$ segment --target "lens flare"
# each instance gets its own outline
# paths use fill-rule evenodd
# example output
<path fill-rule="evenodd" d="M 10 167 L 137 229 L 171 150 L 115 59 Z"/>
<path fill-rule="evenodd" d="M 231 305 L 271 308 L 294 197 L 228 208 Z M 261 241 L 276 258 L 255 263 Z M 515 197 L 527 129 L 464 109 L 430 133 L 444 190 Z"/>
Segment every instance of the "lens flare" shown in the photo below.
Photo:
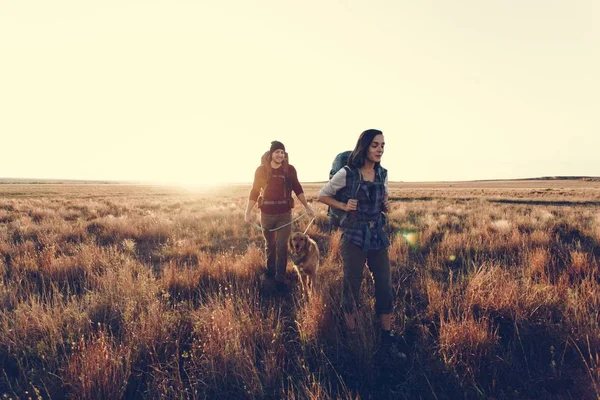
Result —
<path fill-rule="evenodd" d="M 400 235 L 412 246 L 416 246 L 418 243 L 418 238 L 419 240 L 418 233 L 414 232 L 401 232 Z"/>

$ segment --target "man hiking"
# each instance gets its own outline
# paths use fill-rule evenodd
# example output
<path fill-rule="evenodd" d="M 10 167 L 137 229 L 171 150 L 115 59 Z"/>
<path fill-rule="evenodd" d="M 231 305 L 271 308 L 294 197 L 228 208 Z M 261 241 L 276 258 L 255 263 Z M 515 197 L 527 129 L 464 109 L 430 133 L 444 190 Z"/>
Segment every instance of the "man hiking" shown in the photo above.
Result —
<path fill-rule="evenodd" d="M 280 141 L 273 141 L 268 152 L 263 155 L 260 166 L 256 169 L 252 188 L 250 192 L 245 214 L 245 222 L 253 222 L 252 211 L 256 203 L 261 210 L 260 219 L 266 246 L 266 279 L 274 280 L 278 291 L 285 291 L 287 287 L 285 280 L 285 276 L 287 261 L 287 242 L 292 230 L 292 211 L 294 204 L 291 192 L 293 191 L 300 202 L 304 205 L 306 212 L 310 217 L 314 217 L 314 212 L 307 202 L 301 185 L 298 180 L 296 169 L 288 163 L 285 147 Z"/>

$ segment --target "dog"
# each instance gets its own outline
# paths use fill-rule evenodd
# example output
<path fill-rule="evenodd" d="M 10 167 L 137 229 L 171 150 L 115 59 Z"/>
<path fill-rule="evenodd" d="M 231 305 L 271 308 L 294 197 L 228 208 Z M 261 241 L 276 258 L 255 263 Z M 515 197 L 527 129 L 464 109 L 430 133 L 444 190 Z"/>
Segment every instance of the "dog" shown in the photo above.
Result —
<path fill-rule="evenodd" d="M 290 257 L 299 276 L 302 286 L 302 292 L 308 296 L 309 291 L 312 287 L 316 276 L 319 265 L 320 253 L 316 242 L 307 235 L 300 232 L 296 232 L 289 236 L 288 246 Z"/>

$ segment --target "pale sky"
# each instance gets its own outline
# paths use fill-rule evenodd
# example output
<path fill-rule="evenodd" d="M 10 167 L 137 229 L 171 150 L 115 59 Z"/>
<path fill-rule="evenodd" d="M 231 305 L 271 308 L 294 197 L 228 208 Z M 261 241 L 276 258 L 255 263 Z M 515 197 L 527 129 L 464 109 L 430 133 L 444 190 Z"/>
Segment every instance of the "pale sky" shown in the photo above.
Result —
<path fill-rule="evenodd" d="M 600 2 L 592 0 L 316 1 L 178 1 L 0 0 L 0 177 L 74 179 L 139 180 L 169 183 L 202 184 L 251 181 L 262 154 L 274 139 L 284 142 L 302 182 L 326 180 L 333 157 L 340 151 L 352 149 L 361 131 L 374 127 L 384 132 L 387 149 L 382 162 L 393 181 L 431 181 L 518 178 L 560 175 L 600 176 Z"/>

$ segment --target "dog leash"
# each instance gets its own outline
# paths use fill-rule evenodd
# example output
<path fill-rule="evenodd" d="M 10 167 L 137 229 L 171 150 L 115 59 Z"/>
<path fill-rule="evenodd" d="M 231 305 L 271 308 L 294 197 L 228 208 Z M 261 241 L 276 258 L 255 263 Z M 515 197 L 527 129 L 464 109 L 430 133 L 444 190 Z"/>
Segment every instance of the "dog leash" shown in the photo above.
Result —
<path fill-rule="evenodd" d="M 274 232 L 287 226 L 292 224 L 293 223 L 306 215 L 306 212 L 305 212 L 290 222 L 276 228 L 270 229 L 271 230 L 266 230 L 261 226 L 256 223 L 252 223 L 256 228 L 262 231 Z"/>
<path fill-rule="evenodd" d="M 311 225 L 315 220 L 315 218 L 314 216 L 311 220 L 303 233 L 303 234 L 307 234 L 306 233 Z"/>

